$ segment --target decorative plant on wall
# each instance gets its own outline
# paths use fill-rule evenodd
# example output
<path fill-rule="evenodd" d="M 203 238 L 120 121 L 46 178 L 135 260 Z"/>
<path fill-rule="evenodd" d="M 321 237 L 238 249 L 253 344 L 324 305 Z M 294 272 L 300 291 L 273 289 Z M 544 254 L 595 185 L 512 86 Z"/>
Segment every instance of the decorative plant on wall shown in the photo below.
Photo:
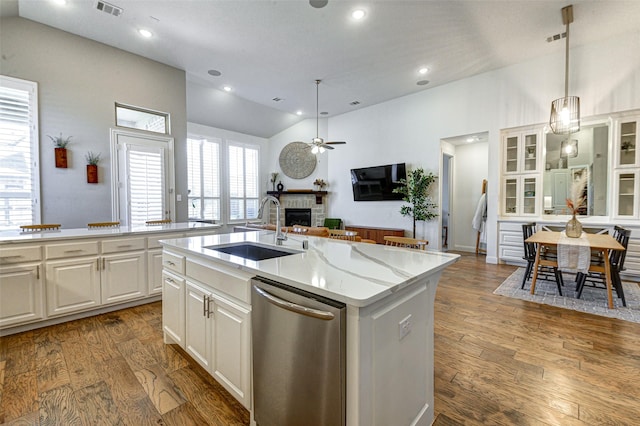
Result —
<path fill-rule="evenodd" d="M 98 183 L 98 164 L 100 160 L 101 153 L 95 154 L 90 151 L 84 156 L 87 162 L 87 183 Z"/>
<path fill-rule="evenodd" d="M 57 168 L 67 168 L 67 154 L 66 147 L 69 143 L 72 136 L 64 138 L 60 132 L 60 136 L 55 137 L 48 135 L 54 144 L 55 148 L 55 164 Z"/>
<path fill-rule="evenodd" d="M 408 172 L 406 179 L 400 179 L 401 186 L 393 190 L 393 192 L 402 194 L 404 201 L 411 205 L 403 205 L 399 212 L 404 216 L 411 216 L 413 220 L 413 239 L 416 235 L 416 221 L 428 221 L 433 219 L 439 215 L 434 210 L 438 207 L 432 200 L 429 194 L 432 185 L 438 177 L 431 172 L 427 173 L 421 168 L 419 168 Z"/>

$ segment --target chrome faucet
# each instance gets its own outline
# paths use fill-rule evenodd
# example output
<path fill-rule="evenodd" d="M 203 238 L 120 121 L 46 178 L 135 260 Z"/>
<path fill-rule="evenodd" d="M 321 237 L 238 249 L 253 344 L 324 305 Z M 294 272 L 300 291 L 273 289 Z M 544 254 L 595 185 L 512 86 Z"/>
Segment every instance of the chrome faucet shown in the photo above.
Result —
<path fill-rule="evenodd" d="M 266 195 L 261 201 L 260 206 L 258 213 L 258 218 L 262 219 L 263 214 L 265 205 L 268 201 L 273 201 L 276 205 L 276 222 L 275 245 L 282 245 L 283 241 L 287 240 L 287 236 L 284 234 L 282 232 L 280 224 L 280 205 L 279 200 L 275 197 L 270 195 Z"/>

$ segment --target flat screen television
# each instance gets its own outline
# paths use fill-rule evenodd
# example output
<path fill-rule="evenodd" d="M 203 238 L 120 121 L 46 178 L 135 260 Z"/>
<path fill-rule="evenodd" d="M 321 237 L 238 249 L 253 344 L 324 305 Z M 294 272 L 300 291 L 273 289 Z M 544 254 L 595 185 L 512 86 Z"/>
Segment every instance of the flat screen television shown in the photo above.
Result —
<path fill-rule="evenodd" d="M 354 201 L 372 201 L 395 200 L 402 200 L 403 195 L 398 193 L 394 193 L 393 189 L 398 188 L 400 179 L 406 179 L 406 168 L 405 163 L 394 164 L 379 166 L 354 169 L 351 170 L 351 176 Z"/>

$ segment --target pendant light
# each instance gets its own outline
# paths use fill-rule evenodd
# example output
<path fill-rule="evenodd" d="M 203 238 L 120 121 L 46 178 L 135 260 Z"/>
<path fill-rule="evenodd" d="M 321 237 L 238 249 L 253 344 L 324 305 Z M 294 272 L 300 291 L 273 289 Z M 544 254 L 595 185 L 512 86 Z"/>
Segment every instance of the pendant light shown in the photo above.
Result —
<path fill-rule="evenodd" d="M 568 134 L 580 131 L 580 99 L 576 96 L 568 96 L 569 53 L 569 29 L 570 25 L 573 21 L 573 12 L 572 5 L 562 8 L 562 16 L 563 22 L 566 26 L 566 42 L 565 65 L 565 96 L 553 101 L 551 107 L 550 121 L 549 122 L 552 132 L 556 134 Z"/>

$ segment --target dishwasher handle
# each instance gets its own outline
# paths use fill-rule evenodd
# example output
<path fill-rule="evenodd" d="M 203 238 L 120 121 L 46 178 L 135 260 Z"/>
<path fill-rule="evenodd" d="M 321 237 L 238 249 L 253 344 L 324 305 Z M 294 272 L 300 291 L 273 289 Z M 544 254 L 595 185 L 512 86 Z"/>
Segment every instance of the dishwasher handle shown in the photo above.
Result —
<path fill-rule="evenodd" d="M 331 320 L 335 318 L 334 314 L 330 312 L 314 309 L 283 300 L 256 286 L 254 286 L 255 291 L 261 296 L 268 300 L 271 303 L 277 306 L 290 311 L 307 316 L 323 320 Z"/>

